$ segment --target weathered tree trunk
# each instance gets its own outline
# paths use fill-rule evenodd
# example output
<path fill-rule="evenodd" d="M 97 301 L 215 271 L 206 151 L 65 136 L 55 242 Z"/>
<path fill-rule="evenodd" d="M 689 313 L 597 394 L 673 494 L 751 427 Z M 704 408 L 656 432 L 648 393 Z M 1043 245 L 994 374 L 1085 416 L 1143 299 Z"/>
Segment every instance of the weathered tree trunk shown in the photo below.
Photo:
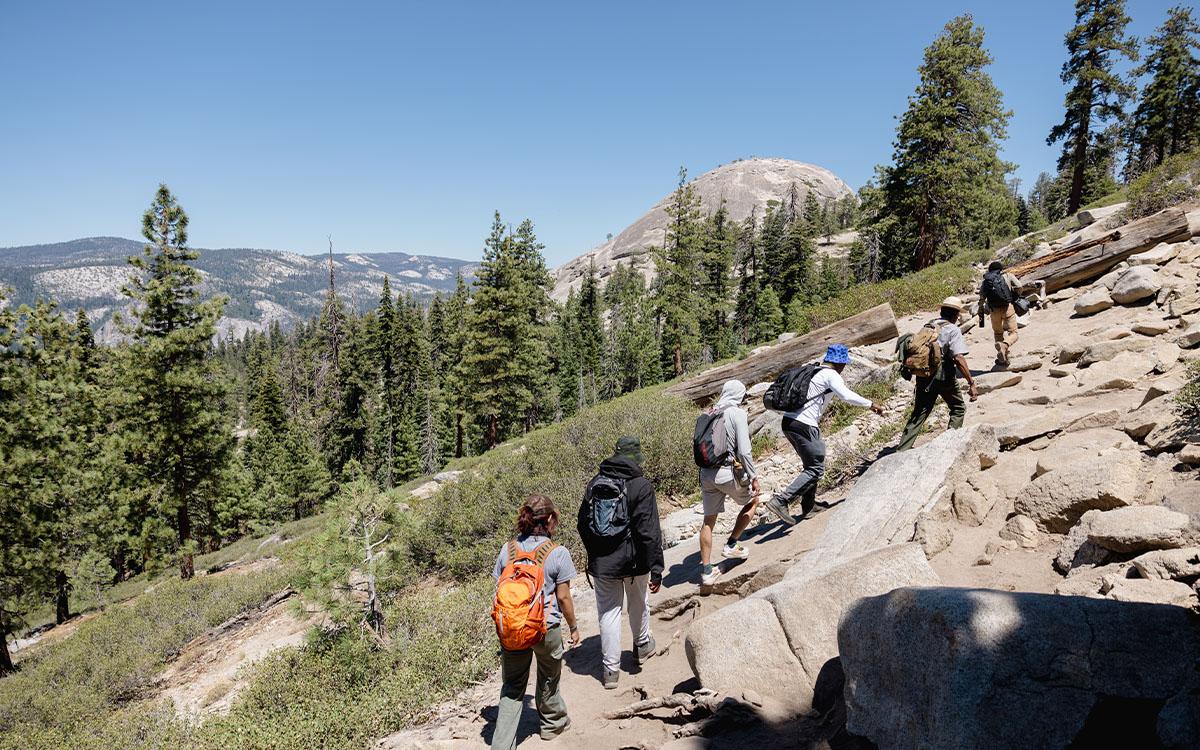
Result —
<path fill-rule="evenodd" d="M 739 379 L 749 386 L 772 379 L 787 369 L 812 360 L 821 355 L 829 344 L 841 343 L 850 346 L 867 345 L 889 340 L 898 336 L 895 316 L 889 304 L 885 303 L 846 319 L 797 337 L 740 361 L 713 368 L 666 388 L 666 393 L 683 397 L 695 402 L 704 402 L 718 395 L 723 384 L 729 379 Z"/>
<path fill-rule="evenodd" d="M 1069 248 L 1047 257 L 1015 266 L 1011 270 L 1023 288 L 1043 281 L 1049 293 L 1101 275 L 1129 256 L 1151 248 L 1160 243 L 1185 239 L 1191 235 L 1188 215 L 1180 208 L 1169 208 L 1155 214 L 1122 226 L 1096 244 L 1081 243 L 1079 248 Z"/>
<path fill-rule="evenodd" d="M 66 573 L 62 571 L 58 571 L 55 576 L 56 590 L 56 624 L 62 624 L 70 618 L 69 596 L 70 592 L 70 583 Z"/>
<path fill-rule="evenodd" d="M 15 672 L 15 667 L 13 663 L 8 649 L 6 633 L 0 633 L 0 678 Z"/>
<path fill-rule="evenodd" d="M 188 580 L 194 577 L 194 561 L 191 546 L 191 525 L 189 512 L 186 500 L 181 498 L 177 514 L 178 535 L 180 547 L 180 571 L 182 580 Z"/>

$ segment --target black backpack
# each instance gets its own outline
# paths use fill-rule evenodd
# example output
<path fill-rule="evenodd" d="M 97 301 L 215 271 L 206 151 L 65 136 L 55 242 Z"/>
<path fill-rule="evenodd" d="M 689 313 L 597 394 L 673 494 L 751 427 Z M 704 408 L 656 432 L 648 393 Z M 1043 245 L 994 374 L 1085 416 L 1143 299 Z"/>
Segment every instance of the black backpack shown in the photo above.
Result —
<path fill-rule="evenodd" d="M 593 478 L 587 487 L 585 492 L 583 513 L 587 520 L 587 527 L 592 536 L 601 540 L 616 540 L 628 535 L 630 520 L 626 490 L 624 481 L 601 474 Z"/>
<path fill-rule="evenodd" d="M 1003 270 L 988 271 L 984 277 L 981 291 L 990 309 L 1002 309 L 1013 301 L 1013 293 L 1003 275 Z"/>
<path fill-rule="evenodd" d="M 714 469 L 723 466 L 729 454 L 728 437 L 723 416 L 725 409 L 701 412 L 696 421 L 693 438 L 693 454 L 696 465 L 701 468 Z"/>
<path fill-rule="evenodd" d="M 813 378 L 821 369 L 820 364 L 810 364 L 790 369 L 780 375 L 763 395 L 764 406 L 770 410 L 782 412 L 792 412 L 802 409 L 809 401 L 829 393 L 829 388 L 811 399 L 808 396 L 809 387 Z"/>

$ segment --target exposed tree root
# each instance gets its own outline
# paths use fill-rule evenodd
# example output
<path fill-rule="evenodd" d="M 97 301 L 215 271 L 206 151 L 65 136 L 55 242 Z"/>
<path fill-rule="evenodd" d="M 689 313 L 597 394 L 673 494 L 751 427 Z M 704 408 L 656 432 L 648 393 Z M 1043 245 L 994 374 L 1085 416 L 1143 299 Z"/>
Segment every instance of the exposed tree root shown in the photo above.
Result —
<path fill-rule="evenodd" d="M 674 730 L 672 734 L 676 738 L 713 734 L 732 726 L 747 724 L 758 720 L 755 709 L 751 706 L 731 697 L 719 695 L 710 691 L 702 690 L 694 694 L 679 693 L 638 701 L 622 709 L 605 714 L 605 719 L 616 720 L 637 717 L 656 718 L 648 715 L 663 709 L 673 709 L 672 718 L 687 717 L 694 719 Z"/>

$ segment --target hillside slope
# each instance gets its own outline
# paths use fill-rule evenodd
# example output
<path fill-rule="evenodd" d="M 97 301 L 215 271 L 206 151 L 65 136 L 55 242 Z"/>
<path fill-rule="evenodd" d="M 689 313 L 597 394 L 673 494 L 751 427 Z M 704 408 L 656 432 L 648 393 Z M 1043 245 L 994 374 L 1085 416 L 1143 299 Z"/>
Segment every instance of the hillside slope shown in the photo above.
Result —
<path fill-rule="evenodd" d="M 0 286 L 13 288 L 13 304 L 31 303 L 40 296 L 56 299 L 65 310 L 85 309 L 101 340 L 110 341 L 117 337 L 111 315 L 128 304 L 121 292 L 130 270 L 125 258 L 142 253 L 143 242 L 113 237 L 94 237 L 53 244 L 0 248 Z M 225 295 L 230 299 L 218 328 L 221 335 L 241 336 L 246 330 L 264 330 L 276 321 L 286 325 L 309 319 L 319 312 L 328 284 L 327 258 L 274 250 L 228 248 L 224 249 L 201 249 L 197 266 L 205 276 L 203 292 Z M 427 298 L 438 292 L 452 292 L 458 272 L 470 279 L 475 267 L 470 261 L 390 252 L 334 254 L 339 294 L 358 310 L 377 304 L 385 274 L 390 277 L 393 291 Z"/>
<path fill-rule="evenodd" d="M 829 170 L 816 165 L 779 158 L 751 158 L 724 165 L 697 177 L 692 183 L 706 213 L 715 212 L 723 201 L 732 221 L 741 222 L 755 209 L 761 215 L 768 201 L 786 199 L 794 183 L 801 202 L 809 192 L 815 193 L 820 203 L 852 193 L 849 186 Z M 615 236 L 592 250 L 555 269 L 553 297 L 560 301 L 566 299 L 571 289 L 577 288 L 590 263 L 595 263 L 600 277 L 605 279 L 619 263 L 630 263 L 649 279 L 654 277 L 653 261 L 647 249 L 663 243 L 667 222 L 666 207 L 671 197 L 669 193 L 641 217 Z"/>

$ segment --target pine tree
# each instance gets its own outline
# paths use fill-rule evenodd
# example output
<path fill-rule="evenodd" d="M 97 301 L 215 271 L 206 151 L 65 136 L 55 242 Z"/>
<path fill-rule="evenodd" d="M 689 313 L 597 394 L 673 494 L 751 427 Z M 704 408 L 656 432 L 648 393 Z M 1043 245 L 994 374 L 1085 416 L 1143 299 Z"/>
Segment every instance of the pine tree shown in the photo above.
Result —
<path fill-rule="evenodd" d="M 192 264 L 200 255 L 187 247 L 187 216 L 167 187 L 161 184 L 152 204 L 143 217 L 143 234 L 148 242 L 143 255 L 129 258 L 135 272 L 123 292 L 135 302 L 134 319 L 124 330 L 133 338 L 127 386 L 137 397 L 137 408 L 128 417 L 131 427 L 139 437 L 142 469 L 146 482 L 161 486 L 160 512 L 174 528 L 181 578 L 193 577 L 193 514 L 211 500 L 211 480 L 223 470 L 231 452 L 230 428 L 216 406 L 224 397 L 224 386 L 208 356 L 224 299 L 201 300 L 199 290 L 201 275 Z"/>
<path fill-rule="evenodd" d="M 515 233 L 507 231 L 497 211 L 477 275 L 467 326 L 468 335 L 463 360 L 463 379 L 472 385 L 466 392 L 466 404 L 482 426 L 484 448 L 489 449 L 518 430 L 530 428 L 547 393 L 548 356 L 544 318 L 547 310 L 549 277 L 530 221 L 523 222 Z"/>
<path fill-rule="evenodd" d="M 779 299 L 772 286 L 768 285 L 763 288 L 759 298 L 759 307 L 756 317 L 756 326 L 751 332 L 751 342 L 759 343 L 771 340 L 779 336 L 783 332 L 784 326 L 783 311 Z"/>
<path fill-rule="evenodd" d="M 461 272 L 456 277 L 456 291 L 448 297 L 445 308 L 444 325 L 445 354 L 440 360 L 443 373 L 442 384 L 443 396 L 447 404 L 448 428 L 452 433 L 449 444 L 454 446 L 453 454 L 457 459 L 465 456 L 468 444 L 467 433 L 467 381 L 468 373 L 465 362 L 465 355 L 470 335 L 467 325 L 469 321 L 470 293 Z"/>
<path fill-rule="evenodd" d="M 999 141 L 1004 138 L 1009 112 L 1003 108 L 1001 93 L 984 70 L 993 60 L 983 45 L 984 33 L 969 16 L 959 16 L 948 23 L 940 36 L 927 48 L 920 69 L 921 81 L 898 125 L 893 166 L 880 171 L 883 202 L 868 228 L 876 230 L 882 241 L 883 267 L 886 275 L 897 275 L 911 269 L 921 269 L 948 257 L 961 248 L 988 247 L 992 241 L 1013 231 L 1016 217 L 1004 176 L 1012 168 L 998 157 Z"/>
<path fill-rule="evenodd" d="M 608 350 L 609 376 L 618 395 L 657 383 L 661 380 L 660 348 L 655 336 L 654 311 L 646 293 L 645 277 L 628 265 L 618 264 L 604 290 L 609 313 Z"/>
<path fill-rule="evenodd" d="M 681 167 L 677 186 L 666 209 L 668 221 L 664 246 L 651 249 L 658 272 L 655 298 L 661 327 L 664 368 L 676 378 L 699 361 L 702 347 L 699 326 L 700 296 L 698 292 L 699 267 L 703 242 L 700 198 L 688 182 L 686 169 Z"/>
<path fill-rule="evenodd" d="M 1033 222 L 1030 209 L 1026 200 L 1023 196 L 1016 195 L 1017 214 L 1016 229 L 1018 235 L 1022 236 L 1029 233 Z"/>
<path fill-rule="evenodd" d="M 393 302 L 389 279 L 385 275 L 374 321 L 374 355 L 377 364 L 376 393 L 379 406 L 377 416 L 379 423 L 378 438 L 382 470 L 380 481 L 385 490 L 395 486 L 395 475 L 398 427 L 402 418 L 398 395 L 396 352 L 397 338 L 397 318 Z"/>
<path fill-rule="evenodd" d="M 759 296 L 761 292 L 763 274 L 760 238 L 755 210 L 753 210 L 743 223 L 738 235 L 736 263 L 738 286 L 734 317 L 740 343 L 745 344 L 754 340 L 752 332 L 758 328 Z"/>
<path fill-rule="evenodd" d="M 1192 9 L 1183 6 L 1170 9 L 1166 20 L 1153 36 L 1146 39 L 1148 50 L 1144 63 L 1133 72 L 1136 77 L 1151 75 L 1132 117 L 1130 170 L 1131 176 L 1159 165 L 1167 158 L 1200 145 L 1200 62 L 1194 50 L 1200 49 L 1200 27 L 1192 17 Z"/>
<path fill-rule="evenodd" d="M 738 232 L 730 217 L 723 201 L 719 208 L 707 220 L 704 227 L 704 242 L 700 265 L 703 302 L 703 314 L 700 321 L 700 335 L 708 351 L 708 361 L 725 359 L 734 355 L 737 345 L 737 335 L 729 321 L 733 308 L 732 269 L 737 248 Z"/>
<path fill-rule="evenodd" d="M 1123 107 L 1133 94 L 1133 87 L 1113 69 L 1118 58 L 1137 59 L 1137 44 L 1135 39 L 1126 36 L 1126 28 L 1130 20 L 1126 14 L 1124 0 L 1075 0 L 1075 25 L 1066 35 L 1065 42 L 1069 55 L 1062 68 L 1061 80 L 1071 87 L 1066 95 L 1064 120 L 1052 129 L 1047 141 L 1050 145 L 1063 140 L 1063 150 L 1058 162 L 1059 172 L 1070 175 L 1065 214 L 1074 214 L 1086 201 L 1086 196 L 1097 192 L 1091 181 L 1096 178 L 1088 170 L 1100 161 L 1094 151 L 1111 148 L 1111 140 L 1106 143 L 1103 136 L 1108 124 L 1118 124 L 1123 116 Z"/>
<path fill-rule="evenodd" d="M 603 390 L 602 358 L 604 347 L 604 335 L 602 317 L 602 298 L 594 262 L 592 262 L 581 283 L 577 307 L 575 311 L 575 325 L 576 345 L 579 353 L 580 387 L 579 400 L 586 405 L 594 405 L 600 400 Z"/>

